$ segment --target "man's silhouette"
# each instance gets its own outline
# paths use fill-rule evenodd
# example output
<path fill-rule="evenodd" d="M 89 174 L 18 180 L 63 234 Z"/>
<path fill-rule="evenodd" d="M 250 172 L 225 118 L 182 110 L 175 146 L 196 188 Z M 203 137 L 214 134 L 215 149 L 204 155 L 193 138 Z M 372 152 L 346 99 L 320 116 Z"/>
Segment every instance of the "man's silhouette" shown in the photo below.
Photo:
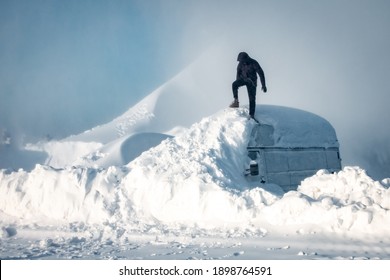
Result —
<path fill-rule="evenodd" d="M 235 108 L 239 107 L 238 94 L 238 88 L 245 85 L 247 88 L 249 100 L 249 113 L 252 118 L 254 118 L 256 103 L 257 74 L 259 75 L 262 86 L 263 92 L 267 92 L 264 73 L 261 67 L 257 61 L 253 59 L 245 52 L 240 52 L 237 59 L 238 63 L 236 79 L 232 84 L 232 88 L 234 100 L 230 106 L 231 108 Z"/>

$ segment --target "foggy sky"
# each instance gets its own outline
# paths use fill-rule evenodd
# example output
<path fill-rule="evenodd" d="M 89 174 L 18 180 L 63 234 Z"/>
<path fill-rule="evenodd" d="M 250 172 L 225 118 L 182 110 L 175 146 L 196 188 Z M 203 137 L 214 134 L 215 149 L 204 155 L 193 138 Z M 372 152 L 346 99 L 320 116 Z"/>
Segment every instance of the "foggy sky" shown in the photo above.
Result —
<path fill-rule="evenodd" d="M 390 117 L 389 108 L 390 38 L 387 33 L 390 23 L 390 2 L 385 0 L 297 1 L 185 1 L 8 1 L 0 0 L 0 127 L 28 139 L 37 139 L 47 134 L 59 138 L 74 134 L 111 120 L 173 76 L 213 44 L 225 44 L 227 53 L 246 51 L 260 62 L 265 72 L 269 93 L 258 96 L 258 102 L 295 107 L 321 115 L 333 124 L 339 137 L 344 165 L 361 165 L 376 177 L 390 177 Z M 231 71 L 233 79 L 235 69 L 221 69 L 221 72 Z"/>

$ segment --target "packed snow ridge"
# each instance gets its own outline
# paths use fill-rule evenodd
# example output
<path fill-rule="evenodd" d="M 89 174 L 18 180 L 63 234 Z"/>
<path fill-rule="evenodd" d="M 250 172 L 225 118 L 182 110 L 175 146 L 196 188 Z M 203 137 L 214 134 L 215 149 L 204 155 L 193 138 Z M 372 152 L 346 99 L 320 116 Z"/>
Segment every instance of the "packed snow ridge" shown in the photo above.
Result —
<path fill-rule="evenodd" d="M 121 228 L 125 231 L 143 231 L 147 228 L 182 229 L 204 229 L 211 232 L 237 229 L 244 232 L 260 232 L 273 229 L 287 229 L 322 232 L 335 232 L 363 234 L 367 233 L 379 235 L 388 233 L 390 225 L 390 201 L 389 180 L 374 181 L 359 167 L 346 167 L 336 175 L 321 169 L 316 175 L 304 180 L 296 191 L 284 193 L 278 186 L 249 181 L 244 175 L 244 168 L 248 165 L 247 146 L 255 121 L 247 119 L 247 109 L 241 108 L 237 110 L 225 109 L 200 121 L 178 136 L 166 138 L 158 145 L 147 150 L 126 165 L 103 167 L 70 166 L 55 168 L 45 165 L 38 165 L 30 172 L 22 170 L 14 172 L 0 170 L 0 207 L 1 227 L 10 229 L 14 226 L 43 226 L 56 225 L 60 227 L 77 224 L 99 227 Z"/>

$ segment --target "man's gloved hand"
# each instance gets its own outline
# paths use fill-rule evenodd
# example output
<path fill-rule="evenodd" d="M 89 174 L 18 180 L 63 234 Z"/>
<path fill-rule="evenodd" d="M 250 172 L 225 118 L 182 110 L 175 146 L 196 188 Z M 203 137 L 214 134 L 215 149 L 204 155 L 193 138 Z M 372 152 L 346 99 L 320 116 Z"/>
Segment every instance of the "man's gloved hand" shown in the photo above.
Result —
<path fill-rule="evenodd" d="M 267 88 L 268 87 L 264 86 L 263 85 L 262 90 L 265 94 L 267 92 Z"/>

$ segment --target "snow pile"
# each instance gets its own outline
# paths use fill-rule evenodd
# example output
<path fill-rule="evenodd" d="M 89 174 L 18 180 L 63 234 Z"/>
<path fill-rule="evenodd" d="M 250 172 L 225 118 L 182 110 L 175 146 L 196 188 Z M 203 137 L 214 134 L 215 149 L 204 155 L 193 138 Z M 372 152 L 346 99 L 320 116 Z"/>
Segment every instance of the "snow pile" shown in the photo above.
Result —
<path fill-rule="evenodd" d="M 83 167 L 69 167 L 61 169 L 38 165 L 32 172 L 19 171 L 8 174 L 5 170 L 0 173 L 0 210 L 9 215 L 22 219 L 27 223 L 32 221 L 42 223 L 55 221 L 96 223 L 115 222 L 129 223 L 135 218 L 149 223 L 156 220 L 166 223 L 203 224 L 208 221 L 212 224 L 217 221 L 240 222 L 241 218 L 238 208 L 242 208 L 243 200 L 228 190 L 244 188 L 248 184 L 242 174 L 247 160 L 246 149 L 248 136 L 254 123 L 247 121 L 244 110 L 232 110 L 223 112 L 192 126 L 188 133 L 181 136 L 163 141 L 160 145 L 146 152 L 126 166 L 119 168 L 98 169 Z"/>
<path fill-rule="evenodd" d="M 126 164 L 133 160 L 146 151 L 159 144 L 164 140 L 173 136 L 160 133 L 144 132 L 146 133 L 136 133 L 126 137 L 122 137 L 109 143 L 94 151 L 79 158 L 73 162 L 73 165 L 77 166 L 101 168 L 107 168 L 111 166 L 121 166 Z M 65 167 L 66 163 L 64 163 Z"/>
<path fill-rule="evenodd" d="M 68 141 L 50 141 L 46 142 L 39 142 L 36 144 L 26 144 L 26 150 L 45 153 L 47 154 L 44 164 L 55 167 L 62 167 L 68 164 L 77 161 L 81 157 L 86 156 L 91 153 L 95 151 L 103 146 L 101 143 L 97 142 Z"/>
<path fill-rule="evenodd" d="M 390 192 L 384 183 L 372 180 L 360 167 L 346 167 L 336 174 L 331 174 L 324 170 L 317 171 L 317 174 L 304 180 L 297 190 L 286 193 L 283 197 L 271 206 L 264 210 L 266 217 L 271 224 L 278 225 L 291 225 L 300 226 L 305 230 L 315 230 L 319 227 L 332 232 L 348 232 L 358 234 L 364 234 L 368 233 L 372 234 L 385 235 L 389 233 L 390 217 Z"/>
<path fill-rule="evenodd" d="M 101 172 L 93 169 L 83 168 L 56 169 L 46 166 L 37 165 L 35 169 L 30 172 L 26 172 L 22 170 L 8 174 L 4 170 L 0 174 L 0 180 L 1 184 L 0 193 L 0 199 L 1 211 L 17 219 L 20 224 L 32 224 L 36 223 L 44 225 L 53 224 L 65 224 L 73 222 L 97 223 L 101 223 L 108 219 L 111 203 L 115 203 L 114 192 L 115 188 L 118 183 L 116 177 L 117 169 L 113 167 Z"/>
<path fill-rule="evenodd" d="M 365 171 L 358 167 L 346 167 L 337 174 L 329 174 L 325 171 L 319 171 L 316 175 L 304 180 L 298 190 L 301 193 L 308 196 L 318 203 L 320 203 L 328 214 L 328 220 L 332 219 L 335 223 L 331 226 L 350 230 L 368 232 L 375 234 L 380 232 L 389 233 L 390 213 L 390 190 L 386 184 L 386 179 L 381 182 L 375 181 L 367 175 Z"/>
<path fill-rule="evenodd" d="M 253 121 L 248 121 L 246 109 L 231 110 L 226 109 L 195 124 L 182 135 L 164 140 L 157 146 L 143 153 L 128 164 L 121 167 L 96 168 L 79 166 L 56 169 L 52 167 L 37 165 L 30 173 L 22 170 L 10 173 L 4 170 L 0 171 L 0 205 L 1 227 L 6 229 L 11 225 L 45 226 L 50 225 L 64 226 L 74 223 L 141 231 L 151 227 L 174 229 L 181 228 L 193 228 L 215 230 L 239 229 L 245 231 L 279 230 L 283 232 L 289 229 L 305 232 L 318 231 L 364 234 L 386 234 L 390 225 L 390 194 L 385 181 L 381 182 L 374 181 L 359 167 L 347 167 L 336 175 L 323 170 L 303 181 L 298 190 L 283 194 L 278 186 L 249 181 L 243 174 L 250 160 L 246 150 L 252 128 L 257 124 Z"/>
<path fill-rule="evenodd" d="M 124 179 L 123 184 L 128 191 L 128 195 L 136 209 L 142 209 L 143 214 L 149 217 L 153 217 L 165 223 L 175 223 L 196 224 L 200 226 L 204 226 L 228 223 L 241 223 L 244 216 L 248 214 L 242 197 L 233 195 L 229 190 L 239 190 L 245 188 L 248 184 L 243 175 L 245 166 L 248 160 L 246 148 L 250 132 L 255 123 L 254 121 L 248 122 L 244 110 L 225 110 L 192 126 L 186 134 L 165 142 L 143 154 L 128 165 L 130 171 Z"/>

